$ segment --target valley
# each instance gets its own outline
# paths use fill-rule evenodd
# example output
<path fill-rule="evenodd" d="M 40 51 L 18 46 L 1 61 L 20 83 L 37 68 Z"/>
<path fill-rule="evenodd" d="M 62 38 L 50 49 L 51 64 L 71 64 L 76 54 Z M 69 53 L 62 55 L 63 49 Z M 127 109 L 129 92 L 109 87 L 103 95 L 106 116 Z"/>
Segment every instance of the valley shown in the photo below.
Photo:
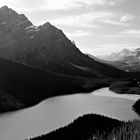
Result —
<path fill-rule="evenodd" d="M 104 89 L 97 90 L 89 94 L 85 94 L 79 93 L 73 95 L 59 96 L 51 98 L 48 99 L 33 107 L 9 113 L 1 114 L 0 117 L 0 130 L 4 130 L 5 131 L 0 131 L 0 138 L 4 140 L 10 139 L 11 140 L 22 140 L 26 138 L 31 138 L 45 134 L 53 131 L 61 127 L 63 127 L 72 122 L 77 118 L 86 114 L 91 114 L 89 113 L 104 115 L 102 116 L 107 116 L 111 118 L 114 118 L 121 121 L 126 121 L 136 119 L 140 119 L 138 115 L 132 110 L 132 106 L 135 102 L 136 100 L 140 98 L 140 95 L 135 97 L 131 95 L 121 96 L 121 95 L 110 92 L 108 88 L 102 88 Z M 88 124 L 85 119 L 85 124 L 86 122 L 88 126 Z M 85 128 L 80 128 L 83 129 Z"/>
<path fill-rule="evenodd" d="M 114 53 L 109 56 L 96 57 L 91 54 L 83 53 L 74 42 L 69 39 L 62 30 L 58 28 L 49 22 L 39 25 L 35 25 L 23 14 L 17 12 L 7 6 L 0 7 L 0 139 L 5 140 L 21 140 L 25 139 L 42 140 L 69 139 L 92 140 L 119 140 L 123 138 L 122 140 L 139 140 L 140 116 L 139 110 L 140 104 L 140 68 L 139 70 L 140 62 L 140 48 L 134 50 L 124 49 L 118 53 Z M 135 131 L 137 133 L 132 134 L 131 130 Z M 129 134 L 124 136 L 125 132 Z"/>
<path fill-rule="evenodd" d="M 63 31 L 59 29 L 47 22 L 45 24 L 38 26 L 34 26 L 28 19 L 25 15 L 19 14 L 10 8 L 6 6 L 0 8 L 0 25 L 1 33 L 0 38 L 1 42 L 0 47 L 0 87 L 3 91 L 0 99 L 1 101 L 4 100 L 0 107 L 1 112 L 11 111 L 25 107 L 32 106 L 49 97 L 60 95 L 77 93 L 81 92 L 86 93 L 103 87 L 107 87 L 113 82 L 120 79 L 127 79 L 128 81 L 132 81 L 132 79 L 140 79 L 139 73 L 129 73 L 106 64 L 99 61 L 91 58 L 87 55 L 83 54 L 76 46 L 72 41 L 67 38 Z M 6 91 L 6 98 L 5 96 L 3 100 L 4 93 Z M 14 101 L 17 101 L 16 105 L 14 105 Z M 6 99 L 10 101 L 8 103 Z"/>

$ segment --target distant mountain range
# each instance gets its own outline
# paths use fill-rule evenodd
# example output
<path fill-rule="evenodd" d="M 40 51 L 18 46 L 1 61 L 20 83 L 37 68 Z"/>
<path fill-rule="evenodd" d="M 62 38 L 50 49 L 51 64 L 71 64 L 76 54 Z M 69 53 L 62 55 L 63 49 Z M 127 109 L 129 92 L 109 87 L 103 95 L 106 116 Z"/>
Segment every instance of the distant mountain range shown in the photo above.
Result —
<path fill-rule="evenodd" d="M 109 55 L 100 56 L 96 56 L 99 58 L 104 61 L 104 62 L 112 65 L 118 68 L 128 71 L 140 71 L 140 48 L 136 48 L 138 49 L 129 50 L 131 49 L 124 49 L 119 52 L 115 52 Z"/>

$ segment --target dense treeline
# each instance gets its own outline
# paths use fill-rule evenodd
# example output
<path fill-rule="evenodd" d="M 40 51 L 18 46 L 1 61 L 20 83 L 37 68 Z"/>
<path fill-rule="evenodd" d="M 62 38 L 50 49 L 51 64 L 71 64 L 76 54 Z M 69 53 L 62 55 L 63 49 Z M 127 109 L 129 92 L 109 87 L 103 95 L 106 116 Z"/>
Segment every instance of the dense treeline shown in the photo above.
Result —
<path fill-rule="evenodd" d="M 137 114 L 138 113 L 140 116 L 140 99 L 138 100 L 137 100 L 133 106 L 133 108 Z"/>
<path fill-rule="evenodd" d="M 93 137 L 88 139 L 89 140 L 140 140 L 140 121 L 136 120 L 134 121 L 126 122 L 118 128 L 113 128 L 111 132 L 110 132 L 108 136 L 105 136 L 104 133 L 106 134 L 106 132 L 105 132 L 102 134 L 94 134 L 94 136 Z"/>
<path fill-rule="evenodd" d="M 59 129 L 46 135 L 44 135 L 31 139 L 32 140 L 54 140 L 58 139 L 63 140 L 75 140 L 73 139 L 80 140 L 86 140 L 92 137 L 94 134 L 99 135 L 104 134 L 102 133 L 106 132 L 105 135 L 106 137 L 109 133 L 114 127 L 116 128 L 120 126 L 123 122 L 113 119 L 108 118 L 100 115 L 96 115 L 90 114 L 89 115 L 85 115 L 82 117 L 80 117 L 77 119 L 72 123 L 65 127 Z"/>
<path fill-rule="evenodd" d="M 109 89 L 112 91 L 117 92 L 115 93 L 126 94 L 138 94 L 139 96 L 140 92 L 140 82 L 136 80 L 120 80 L 118 81 L 112 82 L 110 85 Z"/>
<path fill-rule="evenodd" d="M 39 136 L 35 138 L 29 139 L 32 140 L 59 140 L 57 139 L 64 140 L 140 140 L 140 121 L 136 120 L 128 122 L 124 122 L 113 119 L 99 115 L 89 114 L 87 115 L 82 116 L 84 117 L 80 117 L 77 119 L 72 123 L 67 126 L 64 127 L 45 135 Z"/>

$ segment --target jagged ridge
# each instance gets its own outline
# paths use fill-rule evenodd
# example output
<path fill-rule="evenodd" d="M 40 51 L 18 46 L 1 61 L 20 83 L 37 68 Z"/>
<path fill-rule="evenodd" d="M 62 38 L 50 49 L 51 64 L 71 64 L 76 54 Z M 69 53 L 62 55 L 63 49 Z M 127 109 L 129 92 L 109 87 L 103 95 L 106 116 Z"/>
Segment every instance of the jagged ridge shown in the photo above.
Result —
<path fill-rule="evenodd" d="M 58 29 L 52 25 L 48 22 L 43 25 L 38 26 L 34 26 L 23 14 L 19 14 L 9 8 L 5 6 L 5 7 L 0 8 L 0 29 L 2 29 L 0 33 L 0 57 L 16 62 L 30 65 L 48 70 L 59 73 L 63 74 L 72 75 L 76 75 L 87 77 L 107 77 L 105 76 L 114 77 L 119 77 L 114 73 L 119 72 L 121 76 L 125 75 L 125 73 L 109 66 L 102 64 L 91 59 L 87 56 L 82 53 L 65 35 L 62 30 Z M 102 69 L 104 66 L 104 72 Z M 111 72 L 108 71 L 113 71 Z"/>

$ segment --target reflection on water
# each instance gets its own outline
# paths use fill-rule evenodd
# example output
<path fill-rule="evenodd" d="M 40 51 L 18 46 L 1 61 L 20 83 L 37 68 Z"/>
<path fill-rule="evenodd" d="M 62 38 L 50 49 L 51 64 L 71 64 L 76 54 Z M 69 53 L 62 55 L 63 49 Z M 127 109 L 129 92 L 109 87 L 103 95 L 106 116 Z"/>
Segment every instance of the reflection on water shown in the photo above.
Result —
<path fill-rule="evenodd" d="M 108 97 L 104 94 L 106 93 L 110 94 L 114 94 L 107 89 L 109 88 L 105 88 L 96 91 L 91 94 L 80 94 L 64 96 L 56 97 L 48 99 L 45 101 L 34 107 L 20 111 L 3 115 L 0 116 L 0 139 L 3 140 L 23 140 L 27 138 L 33 137 L 41 134 L 46 133 L 62 126 L 64 126 L 83 114 L 90 113 L 95 113 L 104 115 L 122 120 L 124 120 L 139 119 L 138 115 L 130 108 L 134 104 L 135 100 L 130 98 L 112 97 Z M 98 96 L 98 94 L 102 94 L 102 96 Z"/>

